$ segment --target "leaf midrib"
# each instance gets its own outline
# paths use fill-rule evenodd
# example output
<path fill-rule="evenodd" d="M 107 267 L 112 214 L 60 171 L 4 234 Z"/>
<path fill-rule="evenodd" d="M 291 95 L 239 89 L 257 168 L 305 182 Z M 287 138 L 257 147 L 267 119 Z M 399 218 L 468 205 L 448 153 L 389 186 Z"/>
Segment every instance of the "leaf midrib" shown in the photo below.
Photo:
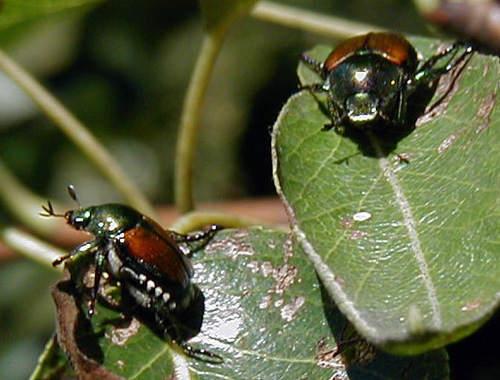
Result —
<path fill-rule="evenodd" d="M 421 278 L 424 283 L 432 312 L 432 317 L 433 329 L 440 329 L 442 325 L 441 307 L 437 295 L 436 289 L 432 280 L 428 264 L 421 246 L 419 235 L 417 227 L 418 224 L 413 215 L 410 203 L 406 197 L 403 189 L 399 183 L 397 173 L 394 171 L 387 158 L 383 153 L 383 149 L 378 139 L 371 133 L 369 137 L 377 155 L 379 161 L 379 165 L 382 172 L 394 193 L 395 199 L 403 217 L 404 225 L 406 226 L 411 244 L 411 249 L 416 260 L 421 274 Z"/>

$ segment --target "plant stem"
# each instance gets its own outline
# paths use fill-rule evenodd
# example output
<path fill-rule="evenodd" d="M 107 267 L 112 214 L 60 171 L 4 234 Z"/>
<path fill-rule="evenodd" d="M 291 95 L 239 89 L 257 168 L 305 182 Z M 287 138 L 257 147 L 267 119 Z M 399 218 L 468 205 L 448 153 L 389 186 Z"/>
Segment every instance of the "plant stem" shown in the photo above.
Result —
<path fill-rule="evenodd" d="M 42 218 L 38 215 L 41 210 L 41 205 L 47 201 L 35 195 L 31 191 L 18 181 L 16 177 L 11 173 L 0 159 L 0 196 L 3 200 L 6 208 L 23 224 L 40 234 L 46 235 L 52 231 L 57 222 L 52 219 L 47 219 L 42 222 Z"/>
<path fill-rule="evenodd" d="M 226 228 L 243 228 L 257 225 L 262 226 L 266 224 L 260 220 L 242 217 L 232 214 L 220 212 L 203 212 L 195 211 L 197 212 L 187 213 L 180 218 L 169 228 L 175 231 L 183 234 L 197 230 L 209 224 L 216 224 Z M 276 225 L 272 225 L 273 228 L 277 228 Z"/>
<path fill-rule="evenodd" d="M 155 211 L 139 189 L 129 178 L 114 159 L 92 134 L 86 129 L 84 125 L 71 114 L 51 93 L 0 49 L 0 69 L 5 73 L 24 90 L 39 107 L 87 156 L 103 173 L 110 181 L 123 195 L 129 203 L 144 213 L 152 217 L 156 215 Z"/>
<path fill-rule="evenodd" d="M 324 16 L 317 13 L 290 6 L 282 5 L 267 1 L 260 1 L 251 12 L 252 16 L 261 20 L 269 22 L 283 25 L 308 32 L 319 34 L 328 37 L 348 38 L 358 34 L 363 34 L 372 31 L 378 31 L 382 30 L 371 25 L 356 22 L 348 21 L 344 19 L 331 16 Z"/>
<path fill-rule="evenodd" d="M 213 68 L 225 38 L 226 33 L 219 33 L 211 32 L 206 34 L 203 40 L 201 50 L 197 60 L 193 74 L 191 78 L 184 103 L 177 144 L 175 183 L 175 203 L 181 213 L 185 213 L 194 209 L 193 194 L 193 169 L 202 113 L 206 94 Z"/>
<path fill-rule="evenodd" d="M 0 238 L 10 248 L 38 262 L 47 267 L 52 267 L 52 262 L 57 258 L 68 253 L 29 234 L 12 227 L 6 227 L 4 228 L 0 227 Z M 58 270 L 62 270 L 62 266 L 59 266 Z"/>

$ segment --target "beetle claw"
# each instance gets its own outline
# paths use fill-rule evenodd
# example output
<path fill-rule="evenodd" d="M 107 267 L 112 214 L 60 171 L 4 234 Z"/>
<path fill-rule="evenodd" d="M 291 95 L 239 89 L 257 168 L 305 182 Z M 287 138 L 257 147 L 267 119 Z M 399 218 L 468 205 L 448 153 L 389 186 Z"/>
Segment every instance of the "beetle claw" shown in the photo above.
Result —
<path fill-rule="evenodd" d="M 72 254 L 69 254 L 61 256 L 60 257 L 55 259 L 52 263 L 52 266 L 55 267 L 61 264 L 72 256 Z"/>
<path fill-rule="evenodd" d="M 195 348 L 187 344 L 188 343 L 180 342 L 181 343 L 176 342 L 183 350 L 186 355 L 187 356 L 207 362 L 215 364 L 221 364 L 225 361 L 222 357 L 207 350 L 202 348 Z"/>
<path fill-rule="evenodd" d="M 57 214 L 54 209 L 51 202 L 49 201 L 47 201 L 47 205 L 46 206 L 44 205 L 40 206 L 42 207 L 43 212 L 40 212 L 39 215 L 45 217 L 64 217 L 64 214 Z"/>

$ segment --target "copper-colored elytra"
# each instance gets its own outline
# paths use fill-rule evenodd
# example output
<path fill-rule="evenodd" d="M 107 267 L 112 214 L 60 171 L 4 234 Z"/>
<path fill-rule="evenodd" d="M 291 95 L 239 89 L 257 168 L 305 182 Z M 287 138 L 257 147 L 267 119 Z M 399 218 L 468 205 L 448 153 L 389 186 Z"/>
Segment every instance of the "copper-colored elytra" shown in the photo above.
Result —
<path fill-rule="evenodd" d="M 193 271 L 192 266 L 178 246 L 176 242 L 162 230 L 157 231 L 153 231 L 143 227 L 137 227 L 127 230 L 124 234 L 124 243 L 126 248 L 133 257 L 144 260 L 148 264 L 154 267 L 167 278 L 171 281 L 178 282 L 184 285 L 188 284 Z"/>
<path fill-rule="evenodd" d="M 416 60 L 416 53 L 414 49 L 404 37 L 398 34 L 386 32 L 370 33 L 352 38 L 345 41 L 336 47 L 328 56 L 324 63 L 324 67 L 326 71 L 332 71 L 347 59 L 360 51 L 365 51 L 375 54 L 379 54 L 387 60 L 399 66 L 403 66 L 407 61 Z"/>

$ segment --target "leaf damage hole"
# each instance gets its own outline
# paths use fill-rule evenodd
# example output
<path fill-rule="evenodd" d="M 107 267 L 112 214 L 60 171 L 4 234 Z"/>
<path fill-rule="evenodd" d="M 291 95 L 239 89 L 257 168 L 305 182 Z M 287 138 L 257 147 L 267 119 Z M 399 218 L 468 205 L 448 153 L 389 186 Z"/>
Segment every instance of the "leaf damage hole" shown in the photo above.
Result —
<path fill-rule="evenodd" d="M 470 312 L 474 311 L 479 308 L 482 304 L 482 300 L 480 299 L 476 299 L 464 305 L 461 309 L 462 312 Z"/>
<path fill-rule="evenodd" d="M 272 289 L 274 293 L 279 295 L 283 295 L 286 290 L 295 282 L 298 272 L 297 266 L 286 264 L 276 267 L 272 275 L 276 282 Z"/>
<path fill-rule="evenodd" d="M 375 359 L 377 352 L 376 347 L 365 339 L 355 330 L 352 330 L 348 337 L 337 339 L 337 346 L 338 356 L 343 355 L 343 363 L 346 368 L 356 365 L 357 366 L 365 366 L 371 363 Z"/>
<path fill-rule="evenodd" d="M 439 146 L 437 150 L 439 154 L 441 154 L 446 150 L 461 136 L 466 133 L 467 129 L 468 129 L 468 125 L 466 125 L 451 135 L 446 138 Z"/>
<path fill-rule="evenodd" d="M 368 234 L 366 231 L 357 230 L 353 230 L 349 236 L 349 238 L 352 240 L 358 240 L 363 238 L 369 235 Z"/>
<path fill-rule="evenodd" d="M 477 134 L 481 133 L 488 128 L 491 122 L 491 116 L 496 104 L 498 92 L 496 89 L 493 93 L 483 99 L 476 115 L 480 119 L 482 120 L 476 131 Z"/>
<path fill-rule="evenodd" d="M 497 95 L 497 90 L 491 94 L 483 99 L 479 108 L 477 112 L 476 117 L 481 120 L 480 124 L 476 129 L 476 134 L 480 134 L 487 129 L 491 122 L 491 115 L 495 107 L 496 103 Z M 469 130 L 470 124 L 466 124 L 466 125 L 458 130 L 448 137 L 439 145 L 438 149 L 438 153 L 441 154 L 451 146 L 459 137 L 463 135 Z"/>
<path fill-rule="evenodd" d="M 352 228 L 354 224 L 354 220 L 350 217 L 346 218 L 345 218 L 340 221 L 341 226 L 345 229 L 350 229 Z"/>
<path fill-rule="evenodd" d="M 267 261 L 260 263 L 256 260 L 252 260 L 246 266 L 254 273 L 259 273 L 264 277 L 272 277 L 275 281 L 271 288 L 266 293 L 259 304 L 259 309 L 265 309 L 271 306 L 273 297 L 273 295 L 277 295 L 279 297 L 274 302 L 274 306 L 286 308 L 286 311 L 281 312 L 283 319 L 291 321 L 296 314 L 298 310 L 305 302 L 304 297 L 294 297 L 290 303 L 285 305 L 284 295 L 286 291 L 296 280 L 298 273 L 298 269 L 295 265 L 285 264 L 274 267 L 271 262 Z"/>
<path fill-rule="evenodd" d="M 277 247 L 278 242 L 273 239 L 268 239 L 267 242 L 267 246 L 268 244 L 269 248 L 274 249 Z"/>
<path fill-rule="evenodd" d="M 232 237 L 222 238 L 215 238 L 209 243 L 205 249 L 205 253 L 209 254 L 213 254 L 217 252 L 222 252 L 226 256 L 234 260 L 238 259 L 241 256 L 253 256 L 255 253 L 253 245 L 246 240 L 248 236 L 248 231 L 242 230 L 235 233 L 230 236 Z"/>
<path fill-rule="evenodd" d="M 290 303 L 282 307 L 281 311 L 281 315 L 282 319 L 288 322 L 290 322 L 295 319 L 295 317 L 299 310 L 305 303 L 305 298 L 301 296 L 295 296 Z"/>
<path fill-rule="evenodd" d="M 266 294 L 262 299 L 260 303 L 259 304 L 259 309 L 266 309 L 270 307 L 271 303 L 271 294 Z"/>
<path fill-rule="evenodd" d="M 114 344 L 120 346 L 124 346 L 131 337 L 137 334 L 139 330 L 141 325 L 139 321 L 134 318 L 130 318 L 129 323 L 125 326 L 112 326 L 108 333 L 106 331 L 105 337 L 110 340 Z"/>
<path fill-rule="evenodd" d="M 333 346 L 327 343 L 327 338 L 323 337 L 317 343 L 315 355 L 314 359 L 318 367 L 327 369 L 331 368 L 335 369 L 340 370 L 345 373 L 346 371 L 346 364 L 343 355 L 339 352 L 339 348 L 337 345 Z"/>
<path fill-rule="evenodd" d="M 356 222 L 363 222 L 371 218 L 372 214 L 365 211 L 361 211 L 356 213 L 351 217 L 345 218 L 340 221 L 341 226 L 345 229 L 350 230 L 349 238 L 353 240 L 358 240 L 367 236 L 368 236 L 368 232 L 360 230 L 351 230 L 353 228 Z"/>
<path fill-rule="evenodd" d="M 259 304 L 259 309 L 266 309 L 273 305 L 281 308 L 280 314 L 284 321 L 290 322 L 295 318 L 299 310 L 305 303 L 305 298 L 301 296 L 294 296 L 289 303 L 285 303 L 284 295 L 291 285 L 297 281 L 298 271 L 297 267 L 288 263 L 293 254 L 293 242 L 290 236 L 283 243 L 283 258 L 284 264 L 275 266 L 269 261 L 260 262 L 256 260 L 251 261 L 245 266 L 255 273 L 259 273 L 266 278 L 270 277 L 274 279 L 274 283 L 263 297 Z M 278 296 L 273 303 L 274 295 Z"/>

